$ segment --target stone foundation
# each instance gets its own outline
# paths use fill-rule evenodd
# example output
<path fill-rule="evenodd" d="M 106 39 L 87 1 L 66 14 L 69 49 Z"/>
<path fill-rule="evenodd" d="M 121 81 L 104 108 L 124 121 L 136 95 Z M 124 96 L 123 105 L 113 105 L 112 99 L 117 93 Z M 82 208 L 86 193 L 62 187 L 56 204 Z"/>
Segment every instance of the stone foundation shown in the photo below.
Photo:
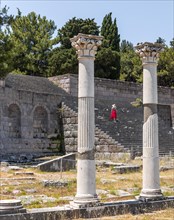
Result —
<path fill-rule="evenodd" d="M 134 215 L 138 215 L 139 214 L 162 210 L 171 207 L 169 208 L 174 208 L 174 197 L 167 197 L 167 198 L 163 200 L 149 201 L 145 202 L 138 200 L 130 200 L 126 201 L 114 202 L 99 204 L 97 206 L 82 208 L 74 208 L 68 205 L 63 207 L 44 208 L 27 210 L 29 211 L 26 213 L 17 214 L 9 215 L 0 215 L 0 219 L 3 220 L 24 220 L 22 219 L 28 220 L 33 219 L 31 220 L 48 219 L 56 219 L 63 220 L 68 219 L 91 218 L 99 218 L 107 216 L 116 216 L 130 213 Z"/>

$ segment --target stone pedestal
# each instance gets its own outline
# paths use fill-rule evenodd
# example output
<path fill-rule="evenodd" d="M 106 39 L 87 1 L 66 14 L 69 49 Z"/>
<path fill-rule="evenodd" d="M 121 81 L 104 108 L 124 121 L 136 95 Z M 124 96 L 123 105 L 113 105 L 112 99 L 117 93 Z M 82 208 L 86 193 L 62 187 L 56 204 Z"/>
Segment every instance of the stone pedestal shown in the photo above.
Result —
<path fill-rule="evenodd" d="M 2 215 L 9 214 L 24 213 L 26 213 L 26 209 L 24 209 L 22 205 L 20 200 L 0 200 L 0 216 Z"/>
<path fill-rule="evenodd" d="M 143 188 L 140 195 L 140 200 L 145 198 L 150 199 L 158 198 L 163 196 L 161 192 L 160 186 L 159 167 L 159 154 L 158 131 L 158 119 L 157 106 L 158 102 L 157 83 L 157 64 L 159 53 L 162 49 L 162 46 L 159 44 L 154 44 L 146 42 L 147 43 L 137 45 L 136 48 L 142 60 L 143 66 L 143 96 L 144 114 L 143 137 Z"/>
<path fill-rule="evenodd" d="M 94 115 L 94 61 L 98 46 L 101 44 L 102 37 L 91 35 L 79 34 L 71 39 L 72 45 L 77 51 L 79 63 L 79 71 L 78 94 L 78 150 L 77 173 L 77 193 L 74 200 L 74 205 L 87 205 L 94 204 L 98 202 L 98 198 L 96 194 L 96 185 L 94 151 L 95 128 Z"/>

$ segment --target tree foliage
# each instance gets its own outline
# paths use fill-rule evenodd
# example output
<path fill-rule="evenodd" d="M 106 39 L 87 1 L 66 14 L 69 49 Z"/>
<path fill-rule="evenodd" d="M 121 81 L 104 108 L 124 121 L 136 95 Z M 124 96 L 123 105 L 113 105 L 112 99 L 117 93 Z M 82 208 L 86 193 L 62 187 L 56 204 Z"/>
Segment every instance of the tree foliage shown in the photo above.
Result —
<path fill-rule="evenodd" d="M 142 63 L 138 55 L 135 53 L 133 45 L 130 41 L 123 40 L 120 45 L 120 37 L 118 30 L 116 19 L 112 20 L 112 13 L 105 15 L 102 22 L 101 31 L 99 31 L 99 27 L 94 19 L 83 19 L 74 17 L 67 22 L 65 24 L 62 28 L 58 30 L 56 37 L 52 37 L 57 28 L 53 20 L 48 21 L 45 16 L 36 15 L 35 12 L 30 12 L 27 16 L 23 16 L 18 8 L 18 16 L 9 15 L 7 5 L 0 12 L 0 58 L 1 62 L 0 69 L 0 78 L 5 77 L 8 73 L 12 71 L 19 74 L 26 74 L 36 76 L 54 76 L 69 73 L 78 74 L 78 62 L 75 49 L 71 45 L 70 39 L 79 33 L 105 36 L 104 37 L 102 44 L 97 53 L 95 63 L 95 76 L 104 78 L 117 79 L 136 82 L 142 82 Z M 174 39 L 172 39 L 169 46 L 165 45 L 165 40 L 159 36 L 156 42 L 164 44 L 166 49 L 160 54 L 158 65 L 158 85 L 174 87 Z"/>
<path fill-rule="evenodd" d="M 118 63 L 118 61 L 120 58 L 119 52 L 115 51 L 110 48 L 101 48 L 101 50 L 99 50 L 96 57 L 95 66 L 95 77 L 105 78 L 112 79 L 119 79 L 119 74 L 118 74 L 120 70 L 120 66 L 116 64 Z"/>
<path fill-rule="evenodd" d="M 0 59 L 1 63 L 0 68 L 0 78 L 4 78 L 13 68 L 12 65 L 12 54 L 11 52 L 12 44 L 9 38 L 10 30 L 10 25 L 13 20 L 13 16 L 8 14 L 9 7 L 8 9 L 6 5 L 1 11 L 0 9 Z"/>
<path fill-rule="evenodd" d="M 119 79 L 120 75 L 120 52 L 119 54 L 120 48 L 120 44 L 119 46 L 120 40 L 120 36 L 118 33 L 118 29 L 116 21 L 116 17 L 113 22 L 112 19 L 112 13 L 108 13 L 103 19 L 101 29 L 101 34 L 104 38 L 102 42 L 101 48 L 98 49 L 98 52 L 96 56 L 95 69 L 95 76 L 101 77 L 102 78 Z"/>
<path fill-rule="evenodd" d="M 159 36 L 155 43 L 165 44 L 165 39 L 163 39 L 160 37 Z"/>
<path fill-rule="evenodd" d="M 120 47 L 120 51 L 123 53 L 127 52 L 131 50 L 134 50 L 133 44 L 131 42 L 124 40 L 122 40 Z"/>
<path fill-rule="evenodd" d="M 49 76 L 48 67 L 48 57 L 50 52 L 52 48 L 57 42 L 56 38 L 52 39 L 54 31 L 55 31 L 56 27 L 53 21 L 48 21 L 45 16 L 43 17 L 36 15 L 33 11 L 26 16 L 20 16 L 16 17 L 11 26 L 12 28 L 11 41 L 14 45 L 13 49 L 14 59 L 14 71 L 29 75 L 38 76 Z"/>
<path fill-rule="evenodd" d="M 118 33 L 118 29 L 116 21 L 116 17 L 113 22 L 112 19 L 112 13 L 110 13 L 104 16 L 102 24 L 101 29 L 101 36 L 105 37 L 104 38 L 103 41 L 102 46 L 107 48 L 111 47 L 110 48 L 115 51 L 119 51 L 120 49 L 120 44 L 119 46 L 120 40 L 120 35 Z"/>
<path fill-rule="evenodd" d="M 167 86 L 174 87 L 174 52 L 173 41 L 171 41 L 171 47 L 166 47 L 163 52 L 160 53 L 160 56 L 158 64 L 158 84 L 161 86 Z"/>
<path fill-rule="evenodd" d="M 58 37 L 60 45 L 58 48 L 53 49 L 52 53 L 50 55 L 49 61 L 50 67 L 49 71 L 52 76 L 66 74 L 66 73 L 70 73 L 77 74 L 78 72 L 78 62 L 77 58 L 76 51 L 71 45 L 70 39 L 79 33 L 83 33 L 97 35 L 99 34 L 99 27 L 94 20 L 95 19 L 88 19 L 82 20 L 84 19 L 78 19 L 74 17 L 74 18 L 70 19 L 62 28 L 58 30 Z"/>
<path fill-rule="evenodd" d="M 51 53 L 49 58 L 49 62 L 50 66 L 49 71 L 50 75 L 53 76 L 65 74 L 69 73 L 73 74 L 77 74 L 78 72 L 78 62 L 76 54 L 76 52 L 74 49 L 74 48 L 67 49 L 63 49 L 58 47 L 59 48 L 55 48 Z"/>
<path fill-rule="evenodd" d="M 170 42 L 171 49 L 172 47 L 174 50 L 174 37 Z"/>
<path fill-rule="evenodd" d="M 129 42 L 123 41 L 121 51 L 121 67 L 120 76 L 120 80 L 136 82 L 138 82 L 142 83 L 143 78 L 143 74 L 142 63 L 140 59 L 139 55 L 136 54 L 133 48 L 131 43 Z"/>
<path fill-rule="evenodd" d="M 71 47 L 71 45 L 70 38 L 75 37 L 73 36 L 78 35 L 78 33 L 83 33 L 87 34 L 98 35 L 99 33 L 99 26 L 97 26 L 97 23 L 93 20 L 95 19 L 78 19 L 75 17 L 74 17 L 68 21 L 62 28 L 58 30 L 58 35 L 59 41 L 61 48 L 70 49 Z"/>
<path fill-rule="evenodd" d="M 2 32 L 6 32 L 7 34 L 7 30 L 9 33 L 9 28 L 11 24 L 12 20 L 13 22 L 14 16 L 8 14 L 8 12 L 9 8 L 6 6 L 1 9 L 3 10 L 0 10 L 0 31 Z"/>

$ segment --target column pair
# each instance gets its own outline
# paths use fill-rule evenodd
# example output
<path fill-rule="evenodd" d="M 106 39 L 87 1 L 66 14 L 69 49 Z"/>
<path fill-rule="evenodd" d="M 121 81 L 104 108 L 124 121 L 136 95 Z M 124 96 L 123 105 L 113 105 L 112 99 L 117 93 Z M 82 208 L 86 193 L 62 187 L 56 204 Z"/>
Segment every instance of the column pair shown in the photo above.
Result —
<path fill-rule="evenodd" d="M 77 51 L 79 63 L 78 100 L 78 150 L 77 173 L 77 193 L 73 202 L 73 204 L 79 205 L 95 203 L 99 201 L 96 194 L 96 181 L 95 172 L 96 174 L 94 155 L 94 142 L 95 134 L 94 127 L 95 129 L 94 118 L 94 63 L 95 55 L 97 51 L 97 47 L 101 45 L 102 37 L 91 35 L 79 34 L 71 39 L 72 45 Z M 140 199 L 145 199 L 147 198 L 154 199 L 163 197 L 160 187 L 159 168 L 159 154 L 158 131 L 158 119 L 157 106 L 158 102 L 157 87 L 157 64 L 159 53 L 162 49 L 161 44 L 147 43 L 136 45 L 136 51 L 141 57 L 143 65 L 143 94 L 144 114 L 143 137 L 143 188 L 140 195 Z"/>

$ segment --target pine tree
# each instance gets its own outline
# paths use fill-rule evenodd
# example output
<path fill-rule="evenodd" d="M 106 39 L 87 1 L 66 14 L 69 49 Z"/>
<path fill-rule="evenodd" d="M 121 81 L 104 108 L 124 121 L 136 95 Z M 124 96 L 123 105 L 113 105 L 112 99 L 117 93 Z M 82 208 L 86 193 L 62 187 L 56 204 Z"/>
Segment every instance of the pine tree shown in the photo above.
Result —
<path fill-rule="evenodd" d="M 127 42 L 124 46 L 122 43 L 121 52 L 121 65 L 120 76 L 120 80 L 126 81 L 137 82 L 142 83 L 143 78 L 143 74 L 142 63 L 140 58 L 139 55 L 136 54 L 134 50 L 131 46 L 132 45 L 131 43 L 127 44 Z M 126 42 L 128 41 L 124 41 L 122 42 Z"/>
<path fill-rule="evenodd" d="M 48 21 L 45 16 L 43 17 L 36 15 L 33 11 L 26 16 L 17 16 L 12 24 L 12 29 L 11 40 L 14 45 L 13 51 L 14 55 L 14 68 L 15 72 L 29 75 L 38 76 L 49 76 L 48 67 L 48 57 L 50 52 L 52 48 L 57 42 L 56 38 L 52 39 L 54 31 L 55 31 L 56 27 L 53 21 Z"/>
<path fill-rule="evenodd" d="M 124 40 L 123 39 L 120 46 L 120 50 L 122 53 L 126 53 L 125 52 L 130 50 L 134 50 L 133 44 L 131 42 Z"/>
<path fill-rule="evenodd" d="M 159 36 L 155 43 L 158 43 L 165 44 L 165 40 L 160 37 Z"/>
<path fill-rule="evenodd" d="M 5 7 L 0 10 L 0 59 L 1 63 L 0 68 L 0 78 L 4 78 L 13 68 L 12 63 L 12 55 L 11 50 L 13 45 L 12 44 L 10 41 L 9 37 L 10 31 L 10 25 L 13 20 L 13 16 L 8 14 L 9 7 L 8 9 L 6 5 Z"/>
<path fill-rule="evenodd" d="M 67 22 L 66 23 L 62 28 L 58 30 L 58 37 L 60 45 L 59 48 L 54 48 L 50 55 L 49 62 L 50 69 L 49 70 L 51 75 L 59 75 L 68 73 L 77 74 L 78 72 L 78 62 L 77 58 L 76 51 L 71 45 L 70 39 L 79 33 L 98 35 L 99 33 L 99 27 L 94 20 L 95 19 L 85 19 L 85 20 L 74 17 Z"/>
<path fill-rule="evenodd" d="M 164 49 L 164 51 L 160 53 L 160 55 L 157 68 L 158 70 L 157 77 L 158 75 L 158 85 L 163 86 L 169 86 L 174 88 L 174 50 L 173 43 L 174 41 L 171 41 L 170 43 L 170 47 L 166 46 Z"/>
<path fill-rule="evenodd" d="M 70 38 L 75 37 L 73 36 L 78 35 L 78 33 L 90 34 L 94 35 L 98 35 L 99 33 L 99 27 L 94 20 L 95 19 L 78 19 L 75 17 L 74 17 L 68 21 L 62 28 L 58 30 L 58 34 L 59 42 L 62 48 L 66 48 L 67 49 L 71 48 L 71 45 Z"/>

